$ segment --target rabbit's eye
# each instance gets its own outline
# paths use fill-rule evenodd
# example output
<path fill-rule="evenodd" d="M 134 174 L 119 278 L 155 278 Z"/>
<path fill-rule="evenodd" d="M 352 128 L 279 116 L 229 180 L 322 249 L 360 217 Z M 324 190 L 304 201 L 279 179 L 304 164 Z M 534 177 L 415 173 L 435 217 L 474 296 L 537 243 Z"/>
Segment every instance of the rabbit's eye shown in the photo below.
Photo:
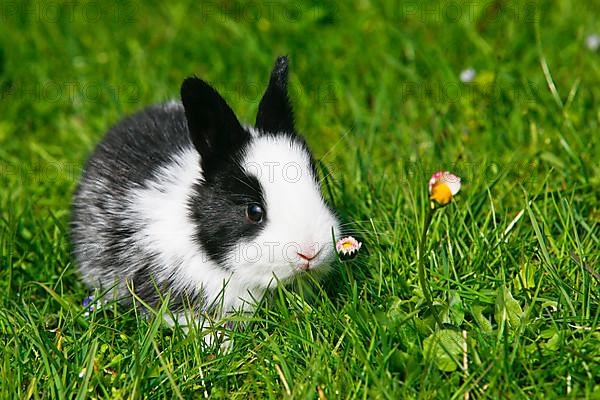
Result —
<path fill-rule="evenodd" d="M 246 216 L 247 218 L 250 222 L 258 224 L 258 223 L 262 222 L 264 214 L 263 208 L 258 204 L 254 203 L 247 205 L 246 212 Z"/>

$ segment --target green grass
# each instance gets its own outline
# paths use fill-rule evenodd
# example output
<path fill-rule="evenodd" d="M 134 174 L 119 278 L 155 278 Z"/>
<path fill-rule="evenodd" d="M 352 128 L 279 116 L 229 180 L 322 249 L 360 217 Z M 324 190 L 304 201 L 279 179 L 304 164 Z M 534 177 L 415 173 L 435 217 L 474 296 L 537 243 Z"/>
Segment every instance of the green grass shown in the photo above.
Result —
<path fill-rule="evenodd" d="M 563 0 L 532 2 L 422 2 L 367 1 L 328 3 L 307 0 L 261 6 L 254 2 L 105 2 L 25 2 L 1 0 L 0 39 L 0 398 L 202 398 L 206 392 L 214 398 L 318 398 L 320 390 L 326 398 L 465 398 L 600 398 L 600 206 L 600 90 L 600 54 L 585 47 L 586 36 L 600 30 L 600 9 L 592 3 Z M 227 355 L 202 347 L 202 333 L 165 328 L 156 317 L 148 319 L 111 303 L 86 319 L 80 302 L 89 292 L 79 280 L 68 242 L 69 203 L 84 161 L 110 124 L 145 105 L 176 97 L 183 78 L 194 73 L 215 84 L 243 120 L 252 122 L 273 61 L 278 54 L 290 54 L 292 95 L 299 127 L 329 172 L 327 196 L 366 245 L 356 261 L 335 264 L 335 272 L 323 282 L 278 289 L 246 324 L 230 333 L 236 345 Z M 417 244 L 428 205 L 426 186 L 430 173 L 447 168 L 464 177 L 463 190 L 454 203 L 435 214 L 428 236 L 425 261 L 435 308 L 427 308 L 417 278 Z M 473 83 L 460 82 L 459 73 L 470 66 L 478 72 Z M 433 312 L 445 323 L 436 326 Z"/>

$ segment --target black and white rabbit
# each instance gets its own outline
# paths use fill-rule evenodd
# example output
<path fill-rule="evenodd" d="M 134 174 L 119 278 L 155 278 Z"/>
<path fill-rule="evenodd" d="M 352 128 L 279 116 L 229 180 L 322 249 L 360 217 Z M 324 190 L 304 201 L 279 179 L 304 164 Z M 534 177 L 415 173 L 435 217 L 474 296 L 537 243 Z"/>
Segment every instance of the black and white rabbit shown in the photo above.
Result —
<path fill-rule="evenodd" d="M 131 301 L 131 290 L 148 304 L 156 305 L 160 294 L 170 293 L 170 309 L 176 312 L 189 302 L 197 313 L 212 312 L 216 317 L 235 310 L 250 310 L 249 304 L 261 298 L 277 279 L 285 283 L 311 270 L 324 271 L 335 256 L 332 239 L 339 234 L 339 221 L 323 199 L 314 160 L 304 140 L 295 131 L 293 113 L 287 93 L 288 57 L 278 57 L 266 91 L 260 103 L 255 127 L 242 126 L 222 97 L 208 84 L 195 77 L 185 79 L 181 87 L 181 101 L 150 107 L 124 119 L 111 129 L 87 162 L 73 201 L 72 240 L 75 256 L 84 281 L 93 288 L 111 289 L 122 301 Z"/>

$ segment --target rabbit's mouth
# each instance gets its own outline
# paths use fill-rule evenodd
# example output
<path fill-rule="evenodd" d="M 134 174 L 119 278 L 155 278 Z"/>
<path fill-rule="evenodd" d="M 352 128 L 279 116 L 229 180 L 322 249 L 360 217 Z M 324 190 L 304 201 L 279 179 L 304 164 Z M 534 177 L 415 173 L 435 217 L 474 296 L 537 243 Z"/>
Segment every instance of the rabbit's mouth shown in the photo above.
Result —
<path fill-rule="evenodd" d="M 300 261 L 297 265 L 297 268 L 301 271 L 306 271 L 314 269 L 321 265 L 321 260 L 318 259 L 318 257 L 321 253 L 322 249 L 321 247 L 316 253 L 307 255 L 297 252 L 298 258 L 299 256 Z"/>

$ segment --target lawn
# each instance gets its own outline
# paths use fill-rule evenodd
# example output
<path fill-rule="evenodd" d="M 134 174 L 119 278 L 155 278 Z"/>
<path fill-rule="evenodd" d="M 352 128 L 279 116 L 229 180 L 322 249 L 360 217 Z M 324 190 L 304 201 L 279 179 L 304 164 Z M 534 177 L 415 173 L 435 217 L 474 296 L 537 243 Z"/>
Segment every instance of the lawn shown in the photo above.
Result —
<path fill-rule="evenodd" d="M 596 2 L 562 0 L 531 2 L 487 1 L 476 2 L 314 1 L 269 2 L 235 1 L 0 1 L 0 398 L 226 398 L 230 399 L 569 398 L 600 398 L 600 266 L 600 8 Z M 259 305 L 256 313 L 228 332 L 235 344 L 229 352 L 203 347 L 203 333 L 165 327 L 158 316 L 147 318 L 111 302 L 87 316 L 81 302 L 91 292 L 80 282 L 69 244 L 70 200 L 85 161 L 106 130 L 120 118 L 150 104 L 177 98 L 182 80 L 193 73 L 214 84 L 244 122 L 252 123 L 273 62 L 282 53 L 291 59 L 290 94 L 295 107 L 298 129 L 304 133 L 326 176 L 324 194 L 363 246 L 356 260 L 334 263 L 334 272 L 321 282 L 307 281 L 279 288 Z M 449 205 L 435 212 L 421 253 L 433 306 L 427 302 L 417 274 L 419 242 L 429 205 L 427 183 L 433 171 L 450 170 L 463 178 L 462 190 Z"/>

